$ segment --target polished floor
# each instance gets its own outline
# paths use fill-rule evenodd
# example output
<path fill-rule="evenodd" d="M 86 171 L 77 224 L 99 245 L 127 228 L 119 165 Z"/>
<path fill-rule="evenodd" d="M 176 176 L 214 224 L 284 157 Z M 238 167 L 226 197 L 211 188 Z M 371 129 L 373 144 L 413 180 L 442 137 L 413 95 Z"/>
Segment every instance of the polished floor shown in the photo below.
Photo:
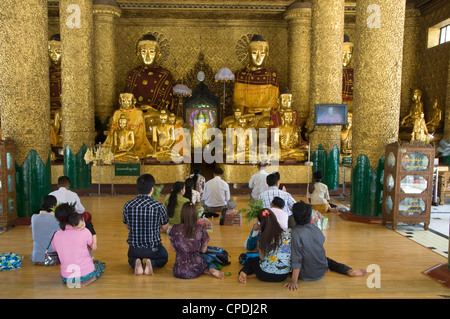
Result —
<path fill-rule="evenodd" d="M 223 268 L 229 275 L 222 281 L 207 275 L 191 280 L 183 280 L 172 277 L 172 269 L 175 256 L 169 249 L 169 261 L 163 268 L 155 270 L 154 276 L 134 276 L 127 262 L 127 230 L 122 221 L 122 207 L 133 195 L 112 196 L 81 196 L 85 209 L 93 214 L 93 222 L 98 235 L 98 249 L 95 253 L 95 258 L 106 263 L 105 273 L 100 279 L 86 287 L 79 289 L 62 285 L 59 275 L 59 267 L 45 267 L 33 265 L 29 259 L 32 248 L 32 235 L 30 226 L 16 226 L 0 235 L 0 252 L 14 252 L 23 257 L 23 264 L 20 269 L 0 272 L 0 299 L 72 299 L 76 298 L 95 299 L 257 299 L 387 299 L 397 298 L 408 299 L 443 299 L 450 298 L 450 289 L 422 273 L 428 269 L 447 262 L 448 258 L 400 233 L 379 224 L 369 224 L 344 220 L 337 214 L 325 214 L 329 219 L 329 228 L 324 231 L 326 238 L 325 248 L 329 257 L 355 268 L 363 268 L 371 270 L 368 277 L 352 278 L 334 273 L 327 273 L 321 280 L 313 282 L 299 282 L 299 291 L 289 291 L 284 288 L 282 283 L 266 283 L 251 277 L 246 285 L 238 282 L 238 272 L 240 268 L 238 257 L 244 250 L 243 244 L 252 225 L 244 221 L 242 226 L 220 226 L 217 218 L 213 220 L 210 245 L 224 247 L 229 253 L 232 264 Z M 233 196 L 238 204 L 237 208 L 244 208 L 247 204 L 248 195 Z M 163 234 L 163 245 L 170 247 L 167 235 Z M 378 272 L 373 272 L 373 264 L 379 268 Z M 374 285 L 379 278 L 379 285 Z M 297 201 L 304 198 L 295 197 Z"/>

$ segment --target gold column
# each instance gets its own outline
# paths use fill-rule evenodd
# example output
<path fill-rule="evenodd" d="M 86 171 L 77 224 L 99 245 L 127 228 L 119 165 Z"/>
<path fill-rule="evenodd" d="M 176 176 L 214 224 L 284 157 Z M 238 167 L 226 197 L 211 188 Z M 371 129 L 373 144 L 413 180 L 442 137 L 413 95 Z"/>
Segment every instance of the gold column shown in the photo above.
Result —
<path fill-rule="evenodd" d="M 385 154 L 385 145 L 397 141 L 398 137 L 402 71 L 402 59 L 405 16 L 405 1 L 377 0 L 375 5 L 373 0 L 358 0 L 356 8 L 356 28 L 354 62 L 353 133 L 353 166 L 355 166 L 357 157 L 362 154 L 367 156 L 372 169 L 377 168 L 379 159 Z"/>
<path fill-rule="evenodd" d="M 419 59 L 421 48 L 419 44 L 421 43 L 420 38 L 421 27 L 420 24 L 421 21 L 420 10 L 412 8 L 406 8 L 404 37 L 403 48 L 402 78 L 401 95 L 400 120 L 407 115 L 410 109 L 413 90 L 417 88 L 418 82 Z"/>
<path fill-rule="evenodd" d="M 95 116 L 103 123 L 113 113 L 117 106 L 118 102 L 118 98 L 116 90 L 116 71 L 117 67 L 116 54 L 117 52 L 115 40 L 118 20 L 121 14 L 121 10 L 114 0 L 96 0 L 94 4 L 94 73 L 95 81 L 94 85 L 95 91 Z"/>
<path fill-rule="evenodd" d="M 50 100 L 49 85 L 48 32 L 47 1 L 41 0 L 1 0 L 0 6 L 0 98 L 2 125 L 2 138 L 11 137 L 16 143 L 16 160 L 21 166 L 31 150 L 35 150 L 45 164 L 50 153 Z"/>
<path fill-rule="evenodd" d="M 314 108 L 315 104 L 342 104 L 342 46 L 344 34 L 344 0 L 312 0 L 312 13 L 311 52 L 311 66 L 310 117 L 308 121 L 308 129 L 311 130 L 313 126 L 314 116 Z M 340 136 L 341 126 L 321 126 L 315 128 L 309 139 L 312 151 L 316 150 L 320 144 L 324 147 L 325 151 L 330 152 L 336 146 L 340 149 Z"/>
<path fill-rule="evenodd" d="M 311 3 L 307 2 L 294 2 L 285 13 L 284 17 L 288 22 L 288 60 L 289 88 L 293 96 L 292 107 L 298 112 L 300 124 L 302 127 L 306 122 L 310 112 L 309 98 L 310 90 L 310 72 L 311 26 Z"/>
<path fill-rule="evenodd" d="M 62 120 L 63 124 L 62 129 L 63 148 L 69 147 L 72 153 L 77 154 L 82 146 L 90 147 L 94 145 L 95 132 L 94 129 L 94 89 L 93 46 L 94 33 L 93 22 L 93 5 L 92 0 L 60 0 L 60 28 L 62 51 L 64 55 L 62 59 Z"/>

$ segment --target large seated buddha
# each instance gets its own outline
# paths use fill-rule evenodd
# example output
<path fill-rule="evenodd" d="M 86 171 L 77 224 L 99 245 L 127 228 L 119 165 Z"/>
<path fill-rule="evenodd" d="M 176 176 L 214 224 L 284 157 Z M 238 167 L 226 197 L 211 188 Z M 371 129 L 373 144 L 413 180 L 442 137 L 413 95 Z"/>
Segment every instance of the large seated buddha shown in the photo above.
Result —
<path fill-rule="evenodd" d="M 254 35 L 250 41 L 247 48 L 247 58 L 248 62 L 247 66 L 235 73 L 235 77 L 233 97 L 234 107 L 238 107 L 242 110 L 244 114 L 252 113 L 252 114 L 265 112 L 269 112 L 277 107 L 277 101 L 279 94 L 279 81 L 278 72 L 274 69 L 264 66 L 269 53 L 269 44 L 259 35 Z"/>
<path fill-rule="evenodd" d="M 144 34 L 138 41 L 136 47 L 136 53 L 142 64 L 129 72 L 126 81 L 126 87 L 129 88 L 136 98 L 136 107 L 146 110 L 150 112 L 155 111 L 159 111 L 163 109 L 171 110 L 173 107 L 173 79 L 170 71 L 158 65 L 158 61 L 161 55 L 160 45 L 152 34 Z"/>

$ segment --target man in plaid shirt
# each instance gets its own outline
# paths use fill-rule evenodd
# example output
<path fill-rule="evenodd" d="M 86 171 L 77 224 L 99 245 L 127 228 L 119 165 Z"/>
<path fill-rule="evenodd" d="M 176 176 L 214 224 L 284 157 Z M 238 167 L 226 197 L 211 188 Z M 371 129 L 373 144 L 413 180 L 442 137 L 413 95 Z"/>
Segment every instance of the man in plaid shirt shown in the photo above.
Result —
<path fill-rule="evenodd" d="M 292 210 L 291 212 L 292 207 L 296 202 L 293 197 L 289 193 L 279 189 L 279 178 L 273 173 L 266 176 L 266 181 L 268 186 L 268 189 L 264 191 L 259 195 L 258 199 L 262 199 L 263 203 L 263 208 L 268 208 L 270 209 L 272 201 L 276 197 L 282 198 L 285 203 L 284 210 L 288 216 L 292 216 Z"/>
<path fill-rule="evenodd" d="M 163 267 L 168 262 L 168 253 L 161 241 L 160 230 L 167 231 L 169 224 L 169 220 L 165 208 L 163 204 L 151 198 L 155 184 L 155 180 L 153 176 L 149 174 L 143 174 L 137 180 L 137 187 L 139 195 L 136 198 L 126 202 L 123 208 L 123 222 L 128 227 L 129 231 L 127 242 L 129 246 L 128 255 L 128 260 L 136 275 L 153 275 L 153 267 Z M 145 271 L 142 261 L 146 257 L 145 266 Z"/>

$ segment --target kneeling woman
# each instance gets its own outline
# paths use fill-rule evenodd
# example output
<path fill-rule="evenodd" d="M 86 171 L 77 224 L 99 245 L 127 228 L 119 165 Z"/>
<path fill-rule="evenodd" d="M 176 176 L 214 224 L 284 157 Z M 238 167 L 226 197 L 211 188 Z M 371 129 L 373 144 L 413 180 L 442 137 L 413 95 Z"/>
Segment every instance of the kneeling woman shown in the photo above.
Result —
<path fill-rule="evenodd" d="M 62 281 L 73 287 L 83 287 L 96 280 L 104 272 L 105 264 L 98 261 L 94 261 L 90 254 L 89 248 L 93 243 L 92 233 L 85 227 L 84 220 L 81 215 L 77 214 L 69 204 L 60 204 L 55 210 L 55 216 L 60 224 L 60 229 L 55 234 L 52 241 L 52 248 L 57 252 L 60 262 Z"/>
<path fill-rule="evenodd" d="M 282 229 L 279 224 L 274 213 L 269 209 L 262 209 L 258 214 L 257 218 L 261 228 L 261 234 L 258 243 L 259 257 L 250 258 L 245 262 L 243 267 L 239 273 L 239 282 L 246 283 L 248 277 L 255 276 L 262 281 L 271 282 L 280 282 L 285 281 L 290 271 L 291 265 L 290 259 L 291 255 L 290 245 L 291 239 L 291 229 Z"/>
<path fill-rule="evenodd" d="M 209 273 L 215 277 L 220 279 L 224 279 L 224 273 L 218 270 L 212 259 L 205 254 L 209 240 L 209 236 L 204 226 L 199 225 L 197 221 L 197 210 L 194 204 L 188 202 L 182 205 L 181 214 L 181 223 L 174 225 L 170 231 L 169 235 L 172 248 L 176 253 L 176 256 L 173 271 L 174 277 L 185 279 L 191 279 L 199 277 L 203 273 Z"/>

